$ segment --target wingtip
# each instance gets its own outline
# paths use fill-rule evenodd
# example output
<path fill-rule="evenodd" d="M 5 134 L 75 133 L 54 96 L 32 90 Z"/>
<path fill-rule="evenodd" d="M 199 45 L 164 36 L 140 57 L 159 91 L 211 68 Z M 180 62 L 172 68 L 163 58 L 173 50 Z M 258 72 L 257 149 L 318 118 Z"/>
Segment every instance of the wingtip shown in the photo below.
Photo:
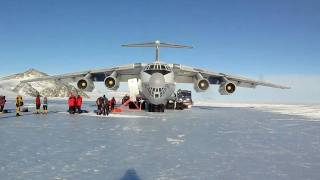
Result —
<path fill-rule="evenodd" d="M 287 86 L 281 86 L 281 89 L 291 89 L 291 87 Z"/>

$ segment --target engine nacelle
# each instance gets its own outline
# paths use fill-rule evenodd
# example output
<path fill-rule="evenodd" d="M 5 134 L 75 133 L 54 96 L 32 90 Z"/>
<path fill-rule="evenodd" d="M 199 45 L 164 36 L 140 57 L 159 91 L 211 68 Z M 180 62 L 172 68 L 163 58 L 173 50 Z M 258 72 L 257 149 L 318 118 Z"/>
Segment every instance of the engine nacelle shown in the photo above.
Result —
<path fill-rule="evenodd" d="M 119 82 L 119 78 L 117 77 L 117 73 L 115 70 L 112 74 L 104 79 L 104 83 L 106 87 L 110 90 L 116 90 L 118 89 L 120 84 Z"/>
<path fill-rule="evenodd" d="M 91 75 L 89 74 L 87 75 L 83 78 L 78 81 L 77 83 L 77 87 L 81 90 L 88 91 L 88 92 L 92 92 L 95 87 L 93 81 L 91 79 Z"/>
<path fill-rule="evenodd" d="M 203 77 L 200 73 L 197 73 L 196 77 L 194 77 L 194 88 L 197 92 L 201 92 L 205 91 L 209 88 L 210 84 L 208 80 L 204 78 Z"/>
<path fill-rule="evenodd" d="M 219 93 L 222 95 L 228 95 L 234 93 L 234 92 L 236 89 L 236 85 L 234 83 L 230 82 L 225 82 L 221 84 L 219 88 Z"/>

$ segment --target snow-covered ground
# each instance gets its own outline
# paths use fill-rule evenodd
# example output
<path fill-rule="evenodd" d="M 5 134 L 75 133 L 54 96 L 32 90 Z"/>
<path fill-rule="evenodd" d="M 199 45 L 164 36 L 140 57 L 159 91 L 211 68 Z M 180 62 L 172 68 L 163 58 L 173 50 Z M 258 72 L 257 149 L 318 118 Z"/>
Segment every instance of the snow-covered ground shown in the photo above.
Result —
<path fill-rule="evenodd" d="M 320 105 L 318 104 L 278 104 L 250 103 L 234 103 L 214 102 L 201 101 L 197 101 L 196 100 L 195 105 L 201 106 L 220 107 L 238 107 L 253 108 L 258 110 L 276 113 L 291 115 L 298 115 L 307 117 L 311 119 L 320 119 Z"/>
<path fill-rule="evenodd" d="M 180 179 L 276 179 L 319 179 L 320 157 L 320 118 L 273 113 L 249 105 L 245 106 L 225 104 L 225 105 L 198 106 L 188 110 L 180 111 L 169 110 L 165 113 L 127 112 L 120 114 L 113 114 L 109 117 L 97 116 L 92 113 L 79 115 L 70 115 L 64 112 L 66 108 L 65 101 L 54 101 L 49 104 L 50 113 L 46 115 L 35 115 L 30 112 L 26 113 L 21 117 L 15 117 L 13 113 L 0 115 L 0 180 L 19 179 L 41 180 L 46 179 L 61 180 L 77 179 L 82 180 L 93 179 L 97 180 L 102 179 L 140 180 L 147 179 L 163 180 Z M 85 102 L 85 109 L 93 110 L 92 102 Z M 26 104 L 33 111 L 33 103 L 27 100 Z M 13 103 L 9 101 L 8 108 L 13 108 Z"/>

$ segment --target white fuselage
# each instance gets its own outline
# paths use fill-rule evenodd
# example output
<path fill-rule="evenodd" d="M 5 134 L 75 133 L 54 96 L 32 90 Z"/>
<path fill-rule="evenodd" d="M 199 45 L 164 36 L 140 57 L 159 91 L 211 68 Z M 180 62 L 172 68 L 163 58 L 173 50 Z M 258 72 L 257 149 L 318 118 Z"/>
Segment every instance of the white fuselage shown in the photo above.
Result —
<path fill-rule="evenodd" d="M 143 68 L 143 69 L 140 73 L 140 91 L 146 99 L 147 98 L 150 102 L 150 103 L 158 105 L 159 104 L 165 104 L 168 98 L 174 93 L 175 89 L 174 73 L 169 65 L 163 63 L 157 62 L 153 62 L 155 63 L 149 64 Z"/>

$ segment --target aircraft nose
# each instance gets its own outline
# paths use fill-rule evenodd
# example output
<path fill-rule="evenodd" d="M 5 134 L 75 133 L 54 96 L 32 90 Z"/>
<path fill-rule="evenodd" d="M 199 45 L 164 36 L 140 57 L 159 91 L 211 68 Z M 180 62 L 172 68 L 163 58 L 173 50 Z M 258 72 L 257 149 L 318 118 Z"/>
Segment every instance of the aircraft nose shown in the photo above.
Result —
<path fill-rule="evenodd" d="M 161 88 L 165 86 L 165 79 L 163 75 L 159 73 L 153 73 L 149 81 L 150 86 L 154 88 Z"/>

